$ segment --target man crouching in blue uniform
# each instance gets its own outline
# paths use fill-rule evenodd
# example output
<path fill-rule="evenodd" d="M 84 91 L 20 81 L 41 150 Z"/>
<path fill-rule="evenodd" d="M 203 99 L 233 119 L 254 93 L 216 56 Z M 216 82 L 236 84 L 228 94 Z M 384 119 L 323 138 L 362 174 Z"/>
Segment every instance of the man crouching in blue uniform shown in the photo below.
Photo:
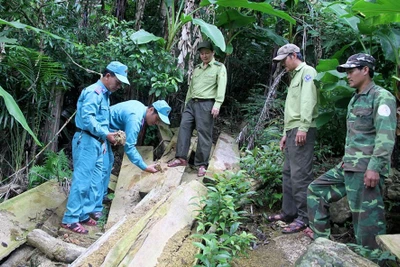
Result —
<path fill-rule="evenodd" d="M 93 226 L 97 224 L 96 220 L 91 219 L 89 215 L 94 210 L 96 197 L 103 194 L 103 190 L 97 190 L 100 192 L 90 192 L 90 190 L 98 191 L 91 186 L 91 179 L 102 179 L 103 159 L 103 154 L 106 153 L 106 139 L 112 144 L 116 142 L 115 137 L 116 133 L 110 133 L 109 128 L 110 106 L 109 95 L 119 89 L 122 83 L 129 84 L 127 77 L 127 66 L 117 61 L 113 61 L 104 70 L 102 78 L 92 85 L 83 90 L 78 100 L 77 107 L 77 112 L 75 120 L 77 129 L 72 141 L 73 163 L 74 168 L 72 182 L 64 216 L 62 220 L 62 227 L 81 234 L 87 234 L 88 230 L 83 227 L 82 224 Z"/>

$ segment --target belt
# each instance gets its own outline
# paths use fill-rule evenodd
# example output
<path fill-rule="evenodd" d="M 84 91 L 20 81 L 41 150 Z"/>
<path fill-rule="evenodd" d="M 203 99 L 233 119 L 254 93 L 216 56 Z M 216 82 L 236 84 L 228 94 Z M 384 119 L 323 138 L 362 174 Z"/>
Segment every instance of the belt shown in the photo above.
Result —
<path fill-rule="evenodd" d="M 216 99 L 206 99 L 196 98 L 192 98 L 192 101 L 197 102 L 213 101 Z"/>
<path fill-rule="evenodd" d="M 103 140 L 101 138 L 94 135 L 88 131 L 80 129 L 81 128 L 76 128 L 76 132 L 81 132 L 85 133 L 90 136 L 92 137 L 101 143 L 103 143 Z"/>

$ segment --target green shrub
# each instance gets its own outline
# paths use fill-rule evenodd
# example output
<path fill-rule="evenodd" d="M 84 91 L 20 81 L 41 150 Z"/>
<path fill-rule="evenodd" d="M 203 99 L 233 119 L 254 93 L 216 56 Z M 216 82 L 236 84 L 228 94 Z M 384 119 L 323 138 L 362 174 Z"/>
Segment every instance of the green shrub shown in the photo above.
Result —
<path fill-rule="evenodd" d="M 44 165 L 40 166 L 36 165 L 31 168 L 29 172 L 28 183 L 28 188 L 32 188 L 37 186 L 51 179 L 56 179 L 60 182 L 66 178 L 71 179 L 72 174 L 68 157 L 67 157 L 62 149 L 57 153 L 50 151 L 46 152 L 45 157 Z"/>
<path fill-rule="evenodd" d="M 244 155 L 240 161 L 242 169 L 246 170 L 249 176 L 262 182 L 265 187 L 259 192 L 255 202 L 260 205 L 268 205 L 270 209 L 275 205 L 279 205 L 282 197 L 281 189 L 282 185 L 282 169 L 284 160 L 284 156 L 279 147 L 279 142 L 271 142 L 266 145 L 252 149 L 254 150 L 246 150 Z"/>
<path fill-rule="evenodd" d="M 215 174 L 212 179 L 215 183 L 207 185 L 208 194 L 199 201 L 204 206 L 197 217 L 198 222 L 197 233 L 193 236 L 203 241 L 201 242 L 194 242 L 194 245 L 201 248 L 201 252 L 195 256 L 202 262 L 199 266 L 230 266 L 230 262 L 235 257 L 242 255 L 246 255 L 251 242 L 255 238 L 252 234 L 244 232 L 239 233 L 240 221 L 244 219 L 242 216 L 246 212 L 240 209 L 243 205 L 251 202 L 250 197 L 255 193 L 250 190 L 250 184 L 243 170 L 237 173 L 227 172 L 219 175 Z M 210 228 L 214 230 L 210 233 L 206 233 Z"/>

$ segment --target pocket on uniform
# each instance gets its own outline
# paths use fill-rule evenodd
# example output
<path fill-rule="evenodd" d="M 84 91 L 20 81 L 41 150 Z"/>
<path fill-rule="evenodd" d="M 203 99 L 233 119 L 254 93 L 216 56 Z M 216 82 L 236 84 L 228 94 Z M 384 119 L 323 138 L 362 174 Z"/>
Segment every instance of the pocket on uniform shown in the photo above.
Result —
<path fill-rule="evenodd" d="M 371 108 L 357 108 L 359 109 L 355 109 L 352 111 L 355 116 L 354 127 L 355 130 L 367 131 L 372 130 L 374 126 L 373 123 L 373 119 L 372 115 L 373 111 Z"/>

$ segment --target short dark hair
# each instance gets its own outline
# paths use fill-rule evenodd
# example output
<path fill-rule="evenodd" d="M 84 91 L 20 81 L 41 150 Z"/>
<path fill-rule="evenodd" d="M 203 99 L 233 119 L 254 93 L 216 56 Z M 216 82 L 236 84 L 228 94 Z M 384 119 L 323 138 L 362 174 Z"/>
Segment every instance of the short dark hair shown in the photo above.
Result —
<path fill-rule="evenodd" d="M 151 103 L 148 107 L 149 108 L 153 107 L 154 109 L 152 110 L 154 110 L 153 113 L 153 114 L 157 114 L 158 116 L 158 110 L 157 112 L 156 108 L 154 108 L 153 103 L 152 105 Z"/>
<path fill-rule="evenodd" d="M 367 65 L 363 65 L 365 66 L 361 66 L 355 67 L 360 70 L 361 70 L 365 67 L 368 67 L 369 69 L 369 77 L 372 78 L 373 78 L 374 74 L 374 70 L 369 66 Z"/>
<path fill-rule="evenodd" d="M 297 57 L 300 61 L 304 61 L 303 57 L 301 53 L 302 52 L 295 52 L 295 53 Z"/>
<path fill-rule="evenodd" d="M 106 68 L 105 68 L 102 74 L 104 78 L 104 75 L 105 77 L 108 72 L 113 78 L 115 75 L 116 74 L 112 71 Z"/>

